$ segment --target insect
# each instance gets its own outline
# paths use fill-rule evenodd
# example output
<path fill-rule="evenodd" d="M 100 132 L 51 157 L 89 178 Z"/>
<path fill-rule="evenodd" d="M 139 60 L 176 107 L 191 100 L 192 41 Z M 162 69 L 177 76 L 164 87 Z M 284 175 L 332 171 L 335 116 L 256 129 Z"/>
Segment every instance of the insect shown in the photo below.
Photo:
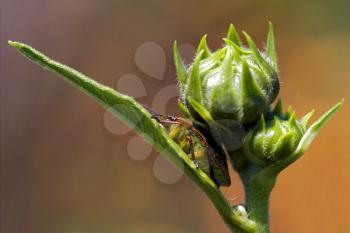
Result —
<path fill-rule="evenodd" d="M 194 124 L 190 120 L 180 117 L 162 115 L 157 113 L 148 107 L 144 106 L 151 114 L 152 118 L 156 120 L 167 129 L 169 136 L 183 149 L 186 154 L 188 154 L 195 165 L 197 169 L 203 170 L 214 182 L 218 187 L 223 186 L 228 186 L 231 184 L 225 152 L 220 153 L 216 152 L 209 144 L 206 138 Z"/>

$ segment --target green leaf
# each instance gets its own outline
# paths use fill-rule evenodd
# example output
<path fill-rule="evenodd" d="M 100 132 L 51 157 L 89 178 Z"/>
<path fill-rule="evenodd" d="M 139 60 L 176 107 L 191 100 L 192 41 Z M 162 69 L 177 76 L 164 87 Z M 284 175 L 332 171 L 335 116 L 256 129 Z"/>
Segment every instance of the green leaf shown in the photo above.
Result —
<path fill-rule="evenodd" d="M 168 158 L 180 167 L 183 167 L 184 163 L 191 168 L 196 168 L 191 163 L 187 155 L 183 153 L 181 149 L 173 142 L 168 137 L 165 131 L 155 121 L 151 119 L 150 113 L 145 109 L 131 97 L 119 93 L 114 90 L 113 89 L 98 83 L 81 73 L 67 66 L 52 60 L 43 54 L 24 44 L 16 42 L 9 42 L 9 44 L 25 56 L 42 67 L 57 74 L 74 86 L 84 92 L 110 111 L 121 120 L 140 134 L 155 147 L 159 150 L 166 152 Z"/>
<path fill-rule="evenodd" d="M 275 42 L 273 26 L 271 22 L 269 22 L 269 29 L 267 38 L 266 49 L 266 53 L 269 58 L 270 59 L 273 66 L 276 71 L 278 71 L 278 67 L 276 51 Z"/>
<path fill-rule="evenodd" d="M 116 116 L 142 136 L 157 149 L 159 150 L 180 169 L 184 171 L 186 175 L 206 193 L 215 206 L 225 222 L 231 230 L 240 229 L 242 232 L 257 233 L 258 231 L 256 223 L 250 220 L 248 221 L 232 211 L 231 206 L 211 179 L 202 171 L 196 168 L 192 161 L 168 135 L 163 129 L 155 120 L 151 118 L 151 114 L 131 97 L 121 94 L 114 90 L 95 81 L 81 73 L 67 66 L 53 60 L 38 51 L 27 45 L 22 43 L 9 41 L 9 45 L 15 48 L 23 55 L 33 62 L 44 68 L 57 74 L 65 80 L 95 100 L 110 111 Z"/>

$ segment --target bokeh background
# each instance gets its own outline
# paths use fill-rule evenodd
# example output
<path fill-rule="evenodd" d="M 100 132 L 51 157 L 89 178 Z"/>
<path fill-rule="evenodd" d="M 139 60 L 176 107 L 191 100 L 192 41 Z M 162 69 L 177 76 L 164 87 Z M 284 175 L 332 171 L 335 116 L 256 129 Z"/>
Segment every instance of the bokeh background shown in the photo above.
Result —
<path fill-rule="evenodd" d="M 159 154 L 155 152 L 143 161 L 136 161 L 128 156 L 126 146 L 131 137 L 136 136 L 131 132 L 119 137 L 106 129 L 104 120 L 105 110 L 90 99 L 58 78 L 27 61 L 6 44 L 7 39 L 22 41 L 114 88 L 117 81 L 124 73 L 132 73 L 141 78 L 148 95 L 139 99 L 141 103 L 150 104 L 157 92 L 167 85 L 176 84 L 171 49 L 173 40 L 196 46 L 202 34 L 207 33 L 210 47 L 215 49 L 220 46 L 229 24 L 233 22 L 239 30 L 246 30 L 262 48 L 265 38 L 269 19 L 274 23 L 282 82 L 281 95 L 286 105 L 293 105 L 300 117 L 314 107 L 317 111 L 314 119 L 343 97 L 347 102 L 320 134 L 304 157 L 281 174 L 271 200 L 271 221 L 272 233 L 341 233 L 350 232 L 349 210 L 350 206 L 350 126 L 349 122 L 350 80 L 350 2 L 345 0 L 321 1 L 285 1 L 231 1 L 215 0 L 172 1 L 150 0 L 137 1 L 121 0 L 58 0 L 1 0 L 1 233 L 73 233 L 198 232 L 202 233 L 228 232 L 224 224 L 203 193 L 184 177 L 174 184 L 167 185 L 156 179 L 153 170 L 153 163 Z M 135 50 L 146 41 L 154 41 L 164 49 L 166 56 L 166 67 L 163 79 L 157 80 L 148 76 L 135 65 Z M 242 202 L 242 188 L 233 172 L 233 186 L 223 190 L 232 203 Z M 167 112 L 178 113 L 174 98 L 167 106 Z"/>

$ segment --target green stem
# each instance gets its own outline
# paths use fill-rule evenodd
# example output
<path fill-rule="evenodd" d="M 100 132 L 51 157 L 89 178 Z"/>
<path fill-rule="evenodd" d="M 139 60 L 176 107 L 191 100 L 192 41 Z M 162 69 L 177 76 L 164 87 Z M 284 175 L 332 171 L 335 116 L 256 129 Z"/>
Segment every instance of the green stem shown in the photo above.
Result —
<path fill-rule="evenodd" d="M 245 194 L 245 203 L 249 214 L 249 218 L 257 223 L 259 229 L 259 233 L 269 233 L 269 204 L 270 194 L 274 185 L 276 180 L 276 176 L 267 176 L 263 173 L 263 169 L 257 166 L 253 165 L 248 165 L 245 169 L 240 171 L 240 175 L 244 186 Z"/>
<path fill-rule="evenodd" d="M 261 190 L 255 190 L 254 187 L 248 187 L 245 187 L 245 200 L 247 208 L 249 212 L 250 219 L 254 220 L 259 225 L 259 229 L 261 233 L 268 233 L 269 231 L 269 203 L 270 193 L 268 192 L 261 192 Z"/>

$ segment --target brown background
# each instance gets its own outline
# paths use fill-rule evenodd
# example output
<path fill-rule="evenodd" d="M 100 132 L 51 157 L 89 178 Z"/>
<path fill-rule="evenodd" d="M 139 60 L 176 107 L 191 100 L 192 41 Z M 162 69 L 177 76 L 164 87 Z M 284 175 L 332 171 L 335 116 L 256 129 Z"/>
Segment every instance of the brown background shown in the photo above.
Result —
<path fill-rule="evenodd" d="M 349 211 L 350 207 L 350 154 L 349 150 L 350 128 L 349 120 L 350 82 L 350 2 L 345 0 L 325 1 L 231 1 L 215 0 L 193 1 L 171 1 L 149 0 L 145 1 L 51 0 L 1 0 L 1 233 L 87 233 L 182 232 L 229 232 L 205 196 L 186 178 L 174 185 L 165 185 L 156 180 L 151 169 L 157 153 L 141 162 L 136 162 L 126 155 L 126 145 L 133 133 L 122 136 L 115 136 L 107 131 L 103 123 L 104 110 L 93 101 L 53 75 L 33 65 L 7 46 L 6 39 L 17 40 L 30 44 L 54 58 L 78 69 L 101 82 L 114 87 L 118 77 L 125 73 L 133 73 L 141 78 L 149 94 L 140 101 L 149 104 L 156 92 L 166 85 L 176 83 L 171 57 L 171 45 L 174 40 L 195 45 L 203 33 L 208 33 L 209 47 L 218 48 L 230 22 L 250 33 L 258 44 L 262 45 L 267 29 L 267 23 L 270 19 L 275 26 L 282 84 L 281 95 L 286 105 L 292 105 L 300 116 L 315 107 L 317 117 L 341 98 L 346 98 L 347 102 L 341 110 L 323 130 L 305 156 L 280 176 L 271 201 L 271 219 L 272 233 L 350 233 Z M 158 81 L 147 76 L 134 64 L 134 54 L 137 47 L 145 41 L 155 41 L 165 49 L 167 57 L 165 80 Z M 223 190 L 234 204 L 242 201 L 242 190 L 235 177 L 232 188 Z M 176 114 L 175 100 L 167 109 Z"/>

